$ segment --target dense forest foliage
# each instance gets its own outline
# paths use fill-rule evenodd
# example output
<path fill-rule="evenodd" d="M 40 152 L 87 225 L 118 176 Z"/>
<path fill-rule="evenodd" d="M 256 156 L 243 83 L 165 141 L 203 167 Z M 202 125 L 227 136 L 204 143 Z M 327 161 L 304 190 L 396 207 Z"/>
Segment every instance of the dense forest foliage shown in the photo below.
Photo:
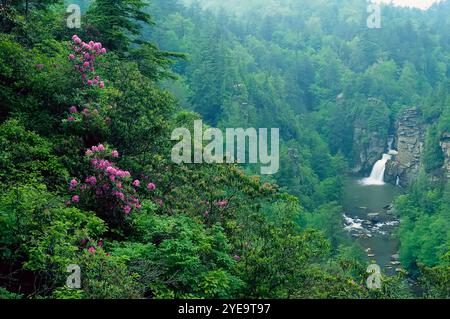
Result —
<path fill-rule="evenodd" d="M 449 62 L 450 58 L 450 2 L 445 2 L 427 11 L 383 7 L 383 29 L 367 29 L 367 1 L 271 0 L 237 1 L 118 0 L 48 1 L 2 1 L 0 10 L 0 298 L 414 298 L 406 280 L 412 278 L 421 285 L 420 297 L 450 297 L 450 187 L 441 170 L 445 158 L 439 145 L 441 136 L 450 130 Z M 402 221 L 398 234 L 403 272 L 383 278 L 382 290 L 367 289 L 367 264 L 361 257 L 361 249 L 351 244 L 342 232 L 342 190 L 344 177 L 355 167 L 360 149 L 374 133 L 387 140 L 400 112 L 410 106 L 419 107 L 427 127 L 423 170 L 416 182 L 396 202 L 396 212 Z M 281 127 L 280 172 L 273 176 L 258 176 L 258 167 L 238 165 L 175 165 L 171 160 L 171 131 L 178 127 L 191 127 L 196 118 L 213 127 Z M 82 5 L 82 29 L 68 29 L 66 3 Z M 81 266 L 81 290 L 66 287 L 67 266 L 75 264 Z"/>

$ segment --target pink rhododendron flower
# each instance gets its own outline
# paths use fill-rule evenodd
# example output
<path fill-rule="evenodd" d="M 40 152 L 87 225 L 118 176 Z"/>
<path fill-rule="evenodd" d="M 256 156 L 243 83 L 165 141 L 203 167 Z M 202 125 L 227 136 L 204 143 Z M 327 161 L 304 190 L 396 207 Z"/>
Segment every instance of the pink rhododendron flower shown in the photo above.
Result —
<path fill-rule="evenodd" d="M 89 109 L 85 108 L 84 108 L 82 112 L 84 115 L 88 115 L 89 113 Z"/>
<path fill-rule="evenodd" d="M 204 217 L 208 218 L 206 217 L 209 217 L 209 211 L 205 211 L 204 216 Z"/>
<path fill-rule="evenodd" d="M 103 247 L 103 242 L 101 241 L 100 240 L 97 244 L 98 247 Z"/>
<path fill-rule="evenodd" d="M 75 60 L 75 55 L 73 54 L 69 54 L 69 59 L 73 60 L 74 58 Z"/>
<path fill-rule="evenodd" d="M 88 250 L 89 252 L 90 253 L 94 253 L 96 251 L 95 247 L 91 246 L 91 248 L 90 246 Z"/>
<path fill-rule="evenodd" d="M 106 168 L 106 171 L 108 174 L 115 175 L 117 170 L 113 167 L 111 166 L 110 166 Z"/>
<path fill-rule="evenodd" d="M 70 188 L 72 188 L 72 189 L 76 187 L 78 185 L 78 181 L 76 179 L 72 179 L 70 183 Z"/>
<path fill-rule="evenodd" d="M 228 201 L 226 200 L 221 200 L 223 201 L 219 201 L 215 204 L 220 207 L 224 207 L 228 205 Z"/>
<path fill-rule="evenodd" d="M 78 111 L 76 107 L 77 106 L 71 106 L 69 110 L 69 112 L 73 114 L 78 112 Z"/>
<path fill-rule="evenodd" d="M 117 150 L 113 150 L 111 154 L 113 158 L 118 158 L 119 156 L 119 152 Z"/>
<path fill-rule="evenodd" d="M 82 42 L 80 38 L 79 39 L 78 35 L 74 35 L 73 34 L 72 39 L 75 43 L 80 44 Z"/>
<path fill-rule="evenodd" d="M 86 179 L 86 183 L 91 184 L 89 185 L 94 185 L 98 182 L 97 181 L 96 177 L 92 176 L 91 176 L 87 178 Z"/>
<path fill-rule="evenodd" d="M 105 86 L 105 84 L 102 80 L 99 85 L 99 86 L 102 90 Z"/>
<path fill-rule="evenodd" d="M 122 200 L 123 200 L 125 199 L 125 195 L 121 192 L 114 191 L 113 194 L 115 196 Z"/>
<path fill-rule="evenodd" d="M 131 207 L 127 205 L 127 206 L 124 207 L 124 210 L 125 214 L 129 214 L 131 210 Z"/>
<path fill-rule="evenodd" d="M 156 189 L 156 185 L 154 183 L 150 183 L 147 185 L 147 189 L 151 190 L 155 190 Z"/>
<path fill-rule="evenodd" d="M 73 116 L 69 116 L 67 119 L 67 121 L 72 122 L 76 121 L 75 120 L 75 118 Z"/>
<path fill-rule="evenodd" d="M 105 149 L 104 145 L 100 144 L 98 146 L 98 151 L 102 152 L 106 150 Z"/>
<path fill-rule="evenodd" d="M 138 187 L 140 186 L 140 181 L 139 180 L 135 180 L 134 182 L 133 180 L 133 186 Z"/>
<path fill-rule="evenodd" d="M 72 202 L 74 203 L 78 203 L 79 201 L 79 196 L 78 195 L 74 195 L 72 198 Z"/>
<path fill-rule="evenodd" d="M 92 86 L 93 85 L 93 81 L 92 80 L 88 80 L 87 83 L 88 86 Z"/>

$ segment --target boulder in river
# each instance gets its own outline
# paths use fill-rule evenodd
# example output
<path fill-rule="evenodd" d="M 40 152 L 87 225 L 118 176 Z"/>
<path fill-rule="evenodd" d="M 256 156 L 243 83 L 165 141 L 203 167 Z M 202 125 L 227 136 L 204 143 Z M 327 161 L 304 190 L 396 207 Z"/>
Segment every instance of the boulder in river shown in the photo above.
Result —
<path fill-rule="evenodd" d="M 369 220 L 374 223 L 382 222 L 381 221 L 380 214 L 378 213 L 371 213 L 366 216 L 368 216 L 368 220 Z"/>
<path fill-rule="evenodd" d="M 400 257 L 400 256 L 398 253 L 391 256 L 391 257 L 393 261 L 399 261 Z"/>
<path fill-rule="evenodd" d="M 361 223 L 365 226 L 372 226 L 373 224 L 374 223 L 370 220 L 365 220 Z"/>

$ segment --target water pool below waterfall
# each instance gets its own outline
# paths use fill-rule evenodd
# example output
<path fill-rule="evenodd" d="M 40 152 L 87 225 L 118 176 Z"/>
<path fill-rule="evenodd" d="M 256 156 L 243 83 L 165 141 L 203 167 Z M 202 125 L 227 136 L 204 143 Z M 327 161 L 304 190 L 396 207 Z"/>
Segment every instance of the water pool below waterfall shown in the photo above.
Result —
<path fill-rule="evenodd" d="M 374 185 L 365 185 L 361 182 L 361 178 L 353 177 L 349 177 L 345 183 L 343 204 L 344 212 L 344 228 L 350 237 L 355 241 L 366 251 L 367 261 L 374 261 L 389 273 L 394 272 L 399 267 L 397 259 L 391 257 L 398 252 L 399 241 L 394 236 L 395 229 L 399 226 L 399 222 L 396 218 L 386 207 L 393 203 L 394 199 L 401 194 L 401 189 L 390 184 Z"/>

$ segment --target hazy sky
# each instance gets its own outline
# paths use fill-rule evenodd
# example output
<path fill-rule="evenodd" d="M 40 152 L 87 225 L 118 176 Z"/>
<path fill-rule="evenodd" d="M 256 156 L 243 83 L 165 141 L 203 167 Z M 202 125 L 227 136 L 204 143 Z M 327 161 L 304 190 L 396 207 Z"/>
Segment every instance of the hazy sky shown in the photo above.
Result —
<path fill-rule="evenodd" d="M 433 3 L 440 1 L 441 0 L 378 0 L 378 2 L 393 2 L 398 5 L 404 6 L 417 7 L 422 9 L 426 9 L 430 7 Z"/>

